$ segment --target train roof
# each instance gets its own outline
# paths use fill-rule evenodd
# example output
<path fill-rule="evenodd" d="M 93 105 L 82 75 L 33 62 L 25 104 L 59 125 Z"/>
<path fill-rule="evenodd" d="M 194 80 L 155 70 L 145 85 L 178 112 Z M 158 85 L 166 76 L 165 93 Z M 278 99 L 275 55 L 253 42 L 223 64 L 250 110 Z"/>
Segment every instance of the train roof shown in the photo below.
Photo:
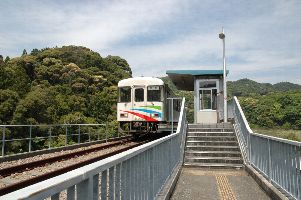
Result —
<path fill-rule="evenodd" d="M 119 87 L 129 86 L 138 85 L 146 85 L 144 86 L 151 85 L 164 85 L 164 83 L 161 79 L 152 77 L 133 77 L 135 78 L 122 79 L 124 80 L 119 81 L 118 86 Z"/>

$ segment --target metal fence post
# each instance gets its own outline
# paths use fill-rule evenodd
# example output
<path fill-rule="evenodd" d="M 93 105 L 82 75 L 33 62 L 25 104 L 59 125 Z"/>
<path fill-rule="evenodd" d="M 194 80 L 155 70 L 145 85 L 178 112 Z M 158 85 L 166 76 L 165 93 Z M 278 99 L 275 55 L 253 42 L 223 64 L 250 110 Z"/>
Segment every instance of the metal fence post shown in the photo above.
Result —
<path fill-rule="evenodd" d="M 29 152 L 31 152 L 32 140 L 32 127 L 30 124 L 29 135 Z"/>
<path fill-rule="evenodd" d="M 80 124 L 78 127 L 78 144 L 80 144 Z"/>
<path fill-rule="evenodd" d="M 108 123 L 106 123 L 105 135 L 105 139 L 107 143 L 108 137 Z"/>
<path fill-rule="evenodd" d="M 169 157 L 167 164 L 167 169 L 170 170 L 171 166 L 171 153 L 170 155 L 171 149 L 171 140 L 168 140 L 165 145 L 167 146 L 166 150 L 165 154 L 166 152 L 168 159 Z"/>
<path fill-rule="evenodd" d="M 3 126 L 3 130 L 2 141 L 2 158 L 5 154 L 5 126 Z"/>
<path fill-rule="evenodd" d="M 101 188 L 100 186 L 101 192 L 101 199 L 107 199 L 107 170 L 105 170 L 101 172 Z"/>
<path fill-rule="evenodd" d="M 268 179 L 270 183 L 271 181 L 272 168 L 271 161 L 271 150 L 270 139 L 268 139 L 268 167 L 269 165 L 268 170 Z"/>
<path fill-rule="evenodd" d="M 65 131 L 65 146 L 67 146 L 68 142 L 68 127 L 66 124 Z"/>
<path fill-rule="evenodd" d="M 51 139 L 52 141 L 51 136 L 51 126 L 49 129 L 49 139 L 48 146 L 49 144 L 49 149 L 51 149 Z"/>
<path fill-rule="evenodd" d="M 74 200 L 75 198 L 75 185 L 72 186 L 68 188 L 67 189 L 67 200 Z"/>
<path fill-rule="evenodd" d="M 88 135 L 88 142 L 91 142 L 91 132 L 88 126 L 88 130 L 87 128 L 88 132 L 87 133 Z"/>
<path fill-rule="evenodd" d="M 248 139 L 247 143 L 248 153 L 248 159 L 250 166 L 252 164 L 251 157 L 251 140 L 250 142 L 251 138 L 251 134 L 249 132 L 248 135 Z"/>
<path fill-rule="evenodd" d="M 172 125 L 172 132 L 170 133 L 173 133 L 174 125 L 174 110 L 173 101 L 173 97 L 171 100 L 171 111 Z"/>
<path fill-rule="evenodd" d="M 149 151 L 149 166 L 148 168 L 149 172 L 148 170 L 149 175 L 148 180 L 149 188 L 148 199 L 153 199 L 155 195 L 154 194 L 154 174 L 155 176 L 154 170 L 153 172 L 155 166 L 153 165 L 155 164 L 154 159 L 154 147 L 152 147 Z"/>

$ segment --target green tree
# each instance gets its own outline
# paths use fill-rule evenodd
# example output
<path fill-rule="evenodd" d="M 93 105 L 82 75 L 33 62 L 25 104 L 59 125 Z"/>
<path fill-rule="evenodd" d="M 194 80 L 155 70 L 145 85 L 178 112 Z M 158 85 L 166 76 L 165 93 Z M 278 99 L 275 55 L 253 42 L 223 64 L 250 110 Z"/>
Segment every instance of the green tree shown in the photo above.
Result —
<path fill-rule="evenodd" d="M 89 107 L 88 106 L 88 111 L 98 122 L 102 123 L 107 122 L 109 118 L 113 118 L 110 116 L 114 116 L 114 120 L 116 118 L 117 92 L 117 87 L 113 86 L 106 88 L 101 92 L 98 92 L 90 98 Z"/>
<path fill-rule="evenodd" d="M 27 55 L 27 52 L 25 48 L 22 53 L 22 56 Z"/>
<path fill-rule="evenodd" d="M 8 56 L 7 55 L 4 61 L 6 64 L 10 59 L 10 57 Z"/>
<path fill-rule="evenodd" d="M 35 56 L 39 54 L 38 53 L 40 52 L 38 49 L 34 48 L 31 52 L 30 54 Z"/>
<path fill-rule="evenodd" d="M 56 114 L 52 112 L 55 110 L 51 108 L 54 106 L 55 100 L 54 102 L 55 91 L 51 90 L 51 87 L 50 89 L 40 88 L 36 88 L 36 89 L 30 92 L 26 95 L 24 99 L 20 100 L 18 104 L 17 105 L 13 118 L 13 124 L 51 124 L 55 122 L 53 118 Z"/>
<path fill-rule="evenodd" d="M 0 68 L 0 122 L 7 124 L 40 124 L 63 123 L 93 123 L 110 121 L 110 129 L 113 135 L 117 124 L 116 117 L 117 83 L 122 79 L 131 77 L 131 70 L 126 60 L 116 56 L 110 56 L 103 58 L 96 52 L 84 47 L 72 46 L 64 46 L 62 47 L 46 48 L 39 50 L 34 48 L 29 55 L 25 49 L 22 56 L 10 59 L 8 56 Z M 25 143 L 15 143 L 9 151 L 16 152 L 20 152 L 26 149 Z M 28 131 L 21 129 L 8 134 L 11 136 L 27 137 Z M 45 141 L 36 141 L 33 146 L 37 148 L 45 146 Z M 56 141 L 55 144 L 60 145 L 62 141 Z M 40 130 L 44 132 L 48 130 Z"/>
<path fill-rule="evenodd" d="M 31 78 L 28 73 L 30 71 L 26 71 L 26 61 L 24 60 L 26 56 L 22 57 L 16 58 L 13 59 L 5 65 L 4 70 L 4 78 L 0 85 L 2 89 L 9 89 L 17 92 L 21 97 L 25 95 L 30 89 L 31 83 Z"/>
<path fill-rule="evenodd" d="M 3 57 L 4 56 L 0 55 L 0 67 L 4 64 Z"/>
<path fill-rule="evenodd" d="M 105 58 L 105 62 L 109 64 L 110 67 L 111 65 L 112 70 L 115 70 L 115 68 L 119 68 L 126 72 L 130 76 L 132 76 L 132 72 L 130 67 L 126 60 L 118 56 L 112 56 L 110 55 Z"/>
<path fill-rule="evenodd" d="M 0 90 L 0 124 L 10 124 L 11 121 L 17 104 L 19 100 L 19 95 L 15 91 L 9 90 Z"/>
<path fill-rule="evenodd" d="M 252 124 L 262 127 L 278 127 L 296 129 L 301 129 L 300 123 L 301 115 L 301 93 L 297 92 L 288 92 L 284 93 L 282 92 L 280 93 L 272 93 L 264 96 L 248 97 L 241 97 L 240 102 L 248 120 Z"/>

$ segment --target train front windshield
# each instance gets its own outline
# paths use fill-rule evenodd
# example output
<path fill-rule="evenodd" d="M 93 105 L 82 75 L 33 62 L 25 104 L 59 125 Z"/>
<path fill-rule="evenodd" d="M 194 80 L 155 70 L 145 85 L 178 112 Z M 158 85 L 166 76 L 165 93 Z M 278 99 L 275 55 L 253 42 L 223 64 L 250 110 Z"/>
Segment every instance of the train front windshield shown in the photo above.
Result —
<path fill-rule="evenodd" d="M 148 86 L 147 89 L 147 101 L 161 101 L 161 87 L 159 86 Z"/>
<path fill-rule="evenodd" d="M 119 102 L 124 103 L 131 102 L 131 87 L 123 87 L 119 88 Z"/>

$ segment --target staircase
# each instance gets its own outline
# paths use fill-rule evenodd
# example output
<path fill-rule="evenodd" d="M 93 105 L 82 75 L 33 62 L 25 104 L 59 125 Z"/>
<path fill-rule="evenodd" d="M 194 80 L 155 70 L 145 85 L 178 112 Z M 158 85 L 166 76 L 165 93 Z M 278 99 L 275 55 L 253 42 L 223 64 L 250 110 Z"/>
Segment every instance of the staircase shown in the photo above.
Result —
<path fill-rule="evenodd" d="M 243 167 L 243 162 L 240 150 L 234 130 L 232 124 L 228 123 L 229 124 L 189 124 L 188 127 L 187 137 L 185 151 L 185 155 L 184 166 L 212 167 L 221 168 L 239 168 Z"/>

